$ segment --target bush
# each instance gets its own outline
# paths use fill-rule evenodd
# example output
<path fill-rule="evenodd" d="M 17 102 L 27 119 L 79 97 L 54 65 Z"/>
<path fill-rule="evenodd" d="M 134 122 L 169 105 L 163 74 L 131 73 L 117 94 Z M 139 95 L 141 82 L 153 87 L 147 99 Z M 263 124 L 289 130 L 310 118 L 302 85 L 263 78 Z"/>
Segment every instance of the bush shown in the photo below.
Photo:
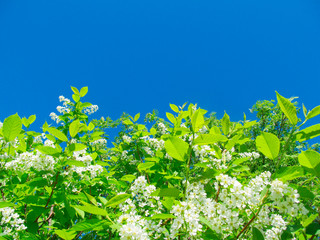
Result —
<path fill-rule="evenodd" d="M 56 122 L 57 128 L 46 123 L 42 127 L 43 133 L 29 131 L 30 126 L 36 119 L 35 115 L 21 119 L 17 114 L 7 117 L 0 126 L 1 161 L 0 188 L 1 193 L 0 212 L 0 239 L 313 239 L 319 236 L 319 194 L 320 156 L 317 145 L 310 148 L 306 141 L 320 135 L 320 124 L 302 128 L 308 120 L 320 114 L 320 105 L 308 112 L 303 105 L 304 122 L 297 117 L 297 104 L 277 93 L 277 106 L 271 101 L 258 101 L 251 110 L 257 113 L 258 121 L 247 121 L 232 122 L 226 113 L 220 121 L 213 113 L 206 117 L 207 111 L 192 104 L 180 107 L 170 104 L 173 113 L 165 113 L 169 121 L 160 118 L 156 111 L 147 115 L 142 124 L 139 113 L 133 117 L 127 114 L 115 121 L 108 118 L 90 120 L 88 116 L 98 109 L 97 105 L 81 101 L 88 91 L 87 86 L 79 90 L 73 87 L 72 101 L 60 95 L 61 106 L 56 107 L 60 115 L 51 112 L 50 117 Z M 121 127 L 112 148 L 107 147 L 107 131 L 113 127 Z"/>

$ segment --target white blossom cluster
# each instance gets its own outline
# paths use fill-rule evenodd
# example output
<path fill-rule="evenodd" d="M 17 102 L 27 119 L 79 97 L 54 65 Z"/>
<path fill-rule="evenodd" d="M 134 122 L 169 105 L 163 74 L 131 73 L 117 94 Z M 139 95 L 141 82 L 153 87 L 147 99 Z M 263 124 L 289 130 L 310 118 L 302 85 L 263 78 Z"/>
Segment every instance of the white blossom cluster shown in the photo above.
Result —
<path fill-rule="evenodd" d="M 201 163 L 208 163 L 207 167 L 211 168 L 211 169 L 215 168 L 216 169 L 226 169 L 228 164 L 232 159 L 232 155 L 231 155 L 234 150 L 233 148 L 229 151 L 223 151 L 222 154 L 222 158 L 220 159 L 216 158 L 216 154 L 215 150 L 208 145 L 204 145 L 198 146 L 200 145 L 195 145 L 194 144 L 193 149 L 195 156 L 199 159 Z"/>
<path fill-rule="evenodd" d="M 123 135 L 122 138 L 123 139 L 125 143 L 131 143 L 132 141 L 131 137 L 126 135 Z"/>
<path fill-rule="evenodd" d="M 0 120 L 0 128 L 4 127 L 3 126 L 3 124 Z"/>
<path fill-rule="evenodd" d="M 242 153 L 239 153 L 239 156 L 242 158 L 246 158 L 247 156 L 250 160 L 254 160 L 259 158 L 260 156 L 261 155 L 257 152 L 246 152 Z"/>
<path fill-rule="evenodd" d="M 164 148 L 164 144 L 165 144 L 164 140 L 161 139 L 159 140 L 155 138 L 149 138 L 147 142 L 147 144 L 148 144 L 150 148 L 157 150 L 163 150 Z"/>
<path fill-rule="evenodd" d="M 84 163 L 85 167 L 73 166 L 71 167 L 70 171 L 76 172 L 77 174 L 81 176 L 81 178 L 91 178 L 91 179 L 96 177 L 104 171 L 104 169 L 101 165 L 95 164 L 97 165 L 92 165 L 92 161 L 93 161 L 92 157 L 88 154 L 87 155 L 86 149 L 84 149 L 82 150 L 73 152 L 73 158 L 77 161 L 79 161 Z M 63 174 L 67 175 L 70 173 L 66 172 Z"/>
<path fill-rule="evenodd" d="M 63 102 L 63 106 L 57 106 L 57 111 L 62 114 L 69 113 L 72 109 L 72 103 L 69 99 L 64 97 L 65 96 L 59 96 L 59 101 L 62 102 Z M 56 122 L 57 124 L 61 122 L 61 120 L 57 114 L 53 112 L 51 112 L 49 116 L 50 116 L 52 120 Z"/>
<path fill-rule="evenodd" d="M 164 236 L 168 237 L 168 233 L 165 227 L 162 226 L 163 220 L 151 220 L 144 217 L 151 217 L 155 214 L 159 214 L 162 212 L 163 208 L 159 198 L 151 195 L 157 188 L 153 185 L 148 185 L 146 180 L 144 176 L 139 176 L 134 182 L 130 189 L 132 195 L 132 199 L 130 198 L 125 201 L 125 203 L 121 204 L 120 207 L 122 214 L 118 219 L 118 223 L 121 224 L 120 233 L 121 239 L 143 240 L 152 239 L 159 239 Z"/>
<path fill-rule="evenodd" d="M 14 239 L 19 239 L 19 232 L 23 231 L 24 230 L 28 228 L 24 225 L 24 220 L 20 218 L 19 214 L 15 213 L 13 208 L 7 207 L 4 208 L 0 208 L 1 220 L 0 222 L 4 235 L 9 235 L 14 237 Z"/>
<path fill-rule="evenodd" d="M 157 127 L 158 133 L 161 135 L 166 134 L 167 130 L 166 125 L 165 127 L 164 123 L 160 122 L 158 122 Z"/>
<path fill-rule="evenodd" d="M 96 149 L 101 149 L 105 148 L 107 144 L 107 140 L 105 139 L 99 139 L 95 141 L 90 143 L 90 145 L 94 146 Z"/>
<path fill-rule="evenodd" d="M 287 224 L 286 219 L 293 218 L 299 216 L 306 216 L 307 212 L 303 204 L 299 203 L 297 191 L 278 180 L 270 181 L 271 172 L 265 172 L 260 175 L 252 179 L 247 185 L 243 185 L 234 178 L 227 175 L 221 174 L 217 176 L 215 184 L 216 195 L 208 199 L 203 185 L 199 183 L 188 184 L 186 200 L 174 205 L 171 211 L 176 217 L 173 221 L 170 230 L 170 239 L 176 239 L 181 233 L 187 233 L 191 239 L 200 239 L 204 224 L 200 221 L 202 216 L 210 223 L 212 229 L 218 234 L 220 234 L 225 238 L 239 232 L 250 219 L 256 214 L 258 214 L 251 225 L 262 229 L 265 233 L 265 240 L 279 240 L 282 232 L 286 229 Z M 264 201 L 269 201 L 259 210 L 259 208 Z M 246 235 L 241 239 L 248 239 Z M 266 191 L 267 187 L 270 190 Z"/>
<path fill-rule="evenodd" d="M 11 161 L 6 163 L 5 166 L 6 169 L 11 169 L 15 171 L 21 171 L 21 172 L 33 170 L 38 171 L 53 171 L 56 162 L 54 158 L 51 156 L 43 154 L 36 150 L 37 151 L 29 152 L 24 152 L 20 154 L 17 154 L 17 155 L 14 160 Z"/>
<path fill-rule="evenodd" d="M 96 105 L 93 105 L 89 106 L 85 108 L 84 108 L 83 112 L 89 115 L 90 115 L 96 112 L 97 110 L 98 112 L 98 106 Z"/>

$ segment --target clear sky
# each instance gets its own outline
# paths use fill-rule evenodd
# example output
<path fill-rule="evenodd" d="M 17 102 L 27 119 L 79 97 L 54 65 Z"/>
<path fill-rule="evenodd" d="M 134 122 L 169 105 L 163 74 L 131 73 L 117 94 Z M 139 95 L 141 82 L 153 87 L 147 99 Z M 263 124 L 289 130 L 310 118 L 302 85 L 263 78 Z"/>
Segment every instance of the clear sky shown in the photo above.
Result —
<path fill-rule="evenodd" d="M 244 112 L 252 119 L 248 110 L 257 100 L 276 99 L 275 90 L 286 97 L 299 96 L 299 102 L 305 104 L 308 110 L 320 104 L 320 0 L 144 0 L 96 0 L 92 1 L 76 0 L 0 0 L 0 120 L 17 112 L 21 117 L 36 114 L 35 130 L 39 131 L 45 120 L 52 123 L 49 117 L 59 103 L 58 98 L 61 94 L 71 99 L 70 85 L 78 87 L 89 86 L 89 92 L 85 100 L 99 106 L 99 110 L 93 117 L 109 116 L 116 119 L 124 112 L 134 115 L 138 112 L 145 114 L 157 108 L 163 117 L 169 109 L 169 103 L 180 105 L 187 101 L 194 103 L 207 110 L 217 112 L 221 118 L 225 110 L 231 117 L 231 121 L 241 120 Z"/>

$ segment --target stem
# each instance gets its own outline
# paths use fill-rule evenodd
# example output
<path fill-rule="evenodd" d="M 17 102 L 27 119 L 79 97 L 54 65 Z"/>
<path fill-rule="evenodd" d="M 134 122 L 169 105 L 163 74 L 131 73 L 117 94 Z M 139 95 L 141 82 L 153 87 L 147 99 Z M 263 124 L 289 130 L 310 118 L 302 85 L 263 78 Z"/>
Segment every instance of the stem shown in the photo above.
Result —
<path fill-rule="evenodd" d="M 283 149 L 282 150 L 280 155 L 279 155 L 275 171 L 277 171 L 280 166 L 281 159 L 282 159 L 288 147 L 291 140 L 292 136 L 296 129 L 295 127 L 292 127 L 292 129 L 287 140 Z"/>
<path fill-rule="evenodd" d="M 249 226 L 255 219 L 258 215 L 261 210 L 262 206 L 264 205 L 264 201 L 265 201 L 268 195 L 268 193 L 269 189 L 263 198 L 261 202 L 261 205 L 260 205 L 258 210 L 257 211 L 254 215 L 249 221 L 243 228 L 240 232 L 236 237 L 237 240 L 242 234 L 242 233 L 246 231 Z"/>
<path fill-rule="evenodd" d="M 188 188 L 189 172 L 191 163 L 192 153 L 192 144 L 191 142 L 189 146 L 190 154 L 188 160 L 188 162 L 186 166 L 186 181 L 185 185 L 184 192 L 183 200 L 185 200 L 186 196 L 187 186 Z M 193 133 L 193 138 L 194 140 L 194 131 Z M 193 142 L 193 140 L 191 141 Z"/>
<path fill-rule="evenodd" d="M 138 147 L 137 148 L 137 153 L 139 158 L 141 162 L 142 164 L 143 162 L 143 161 L 140 155 L 140 153 Z M 147 178 L 148 183 L 150 184 L 150 182 L 149 177 L 147 173 L 145 173 Z"/>
<path fill-rule="evenodd" d="M 45 208 L 48 208 L 49 203 L 53 195 L 56 185 L 58 181 L 58 178 L 60 173 L 59 171 L 56 175 L 55 182 L 53 183 L 54 185 L 53 187 L 50 195 L 45 206 Z M 35 220 L 34 222 L 37 222 L 41 215 L 41 213 Z"/>

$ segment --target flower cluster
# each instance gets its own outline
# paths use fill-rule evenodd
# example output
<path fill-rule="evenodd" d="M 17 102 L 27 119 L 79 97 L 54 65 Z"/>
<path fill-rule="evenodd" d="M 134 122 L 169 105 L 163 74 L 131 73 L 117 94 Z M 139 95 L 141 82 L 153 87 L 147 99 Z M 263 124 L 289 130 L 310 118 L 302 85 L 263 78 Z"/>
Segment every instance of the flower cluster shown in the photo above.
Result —
<path fill-rule="evenodd" d="M 14 237 L 14 239 L 19 239 L 19 232 L 23 231 L 24 230 L 28 228 L 24 225 L 24 220 L 20 218 L 19 214 L 15 213 L 14 209 L 9 207 L 4 207 L 6 208 L 0 208 L 1 220 L 0 222 L 3 232 L 4 235 L 9 235 Z"/>
<path fill-rule="evenodd" d="M 24 152 L 20 154 L 17 154 L 17 155 L 14 160 L 11 161 L 6 163 L 5 166 L 6 169 L 11 169 L 15 171 L 26 172 L 33 170 L 38 171 L 53 171 L 56 163 L 55 159 L 51 156 L 43 154 L 36 150 L 37 151 L 29 152 Z"/>
<path fill-rule="evenodd" d="M 165 227 L 161 225 L 164 221 L 150 218 L 156 214 L 160 214 L 163 210 L 162 204 L 160 201 L 159 197 L 152 196 L 151 194 L 156 191 L 156 187 L 153 185 L 148 185 L 146 180 L 144 176 L 140 176 L 135 180 L 130 189 L 132 198 L 127 199 L 125 203 L 120 205 L 120 209 L 122 214 L 118 219 L 118 223 L 122 225 L 119 231 L 121 239 L 130 239 L 134 240 L 147 239 L 159 239 L 164 236 L 168 237 L 168 233 Z"/>
<path fill-rule="evenodd" d="M 98 106 L 96 105 L 93 105 L 89 106 L 85 108 L 84 108 L 83 112 L 86 114 L 90 115 L 96 112 L 97 110 L 98 112 Z"/>

